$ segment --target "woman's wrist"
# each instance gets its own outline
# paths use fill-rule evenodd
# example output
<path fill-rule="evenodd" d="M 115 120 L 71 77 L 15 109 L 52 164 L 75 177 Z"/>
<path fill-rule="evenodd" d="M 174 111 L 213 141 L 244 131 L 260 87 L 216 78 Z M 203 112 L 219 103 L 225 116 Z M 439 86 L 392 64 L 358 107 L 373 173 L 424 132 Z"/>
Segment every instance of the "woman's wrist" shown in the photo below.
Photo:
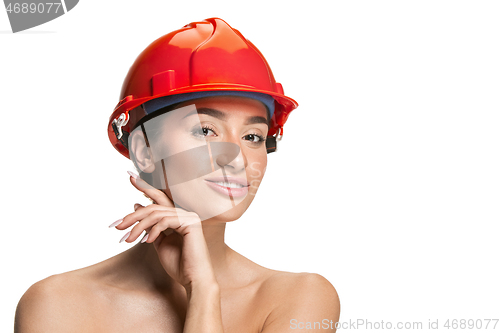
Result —
<path fill-rule="evenodd" d="M 219 285 L 215 279 L 203 279 L 205 280 L 195 281 L 191 281 L 188 285 L 184 286 L 190 299 L 193 294 L 214 295 L 218 295 L 220 291 Z"/>

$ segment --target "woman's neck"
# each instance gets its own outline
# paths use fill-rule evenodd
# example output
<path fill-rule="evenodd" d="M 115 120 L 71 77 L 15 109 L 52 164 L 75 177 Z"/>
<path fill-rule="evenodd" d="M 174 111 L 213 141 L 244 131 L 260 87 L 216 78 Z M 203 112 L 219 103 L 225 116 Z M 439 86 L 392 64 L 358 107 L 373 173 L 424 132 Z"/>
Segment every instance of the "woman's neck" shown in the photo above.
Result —
<path fill-rule="evenodd" d="M 150 288 L 161 289 L 170 289 L 175 283 L 173 279 L 166 273 L 158 258 L 158 255 L 152 243 L 142 243 L 138 243 L 126 251 L 122 253 L 122 259 L 126 261 L 127 273 L 128 277 L 133 279 L 145 286 L 148 290 Z M 215 275 L 218 282 L 223 284 L 232 280 L 230 270 L 231 265 L 229 264 L 235 252 L 226 245 L 224 240 L 225 228 L 226 223 L 204 223 L 202 226 Z"/>

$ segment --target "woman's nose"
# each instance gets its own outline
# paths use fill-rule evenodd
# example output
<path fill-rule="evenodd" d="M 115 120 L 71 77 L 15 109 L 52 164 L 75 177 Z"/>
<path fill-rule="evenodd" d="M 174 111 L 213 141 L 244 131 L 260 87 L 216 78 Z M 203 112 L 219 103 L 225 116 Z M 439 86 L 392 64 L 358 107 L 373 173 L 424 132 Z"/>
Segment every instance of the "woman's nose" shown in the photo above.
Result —
<path fill-rule="evenodd" d="M 247 164 L 246 159 L 239 145 L 235 143 L 230 142 L 226 142 L 220 146 L 221 148 L 216 157 L 215 160 L 218 166 L 227 170 L 228 168 L 231 169 L 231 172 L 236 174 L 241 171 L 245 169 Z"/>

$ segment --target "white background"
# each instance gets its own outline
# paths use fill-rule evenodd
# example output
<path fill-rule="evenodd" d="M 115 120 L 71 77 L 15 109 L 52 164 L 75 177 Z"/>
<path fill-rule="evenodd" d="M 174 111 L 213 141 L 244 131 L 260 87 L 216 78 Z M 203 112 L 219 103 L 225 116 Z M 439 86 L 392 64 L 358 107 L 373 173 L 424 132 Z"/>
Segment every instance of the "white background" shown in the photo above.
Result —
<path fill-rule="evenodd" d="M 0 332 L 12 332 L 15 308 L 20 297 L 34 283 L 49 276 L 98 263 L 134 245 L 118 242 L 124 233 L 107 226 L 132 211 L 134 202 L 149 202 L 129 184 L 127 172 L 133 164 L 114 150 L 107 138 L 107 120 L 118 100 L 123 79 L 138 54 L 153 40 L 188 23 L 216 16 L 225 20 L 255 44 L 265 56 L 286 93 L 301 105 L 290 115 L 278 153 L 269 155 L 268 170 L 254 203 L 240 220 L 227 225 L 227 245 L 261 265 L 278 270 L 321 273 L 336 287 L 342 303 L 341 322 L 363 319 L 375 322 L 422 321 L 435 320 L 500 318 L 499 255 L 500 143 L 500 4 L 496 1 L 305 1 L 295 6 L 291 1 L 253 1 L 242 4 L 232 1 L 82 1 L 64 16 L 28 31 L 12 34 L 6 12 L 0 9 L 1 179 L 0 219 L 3 234 L 2 253 Z"/>

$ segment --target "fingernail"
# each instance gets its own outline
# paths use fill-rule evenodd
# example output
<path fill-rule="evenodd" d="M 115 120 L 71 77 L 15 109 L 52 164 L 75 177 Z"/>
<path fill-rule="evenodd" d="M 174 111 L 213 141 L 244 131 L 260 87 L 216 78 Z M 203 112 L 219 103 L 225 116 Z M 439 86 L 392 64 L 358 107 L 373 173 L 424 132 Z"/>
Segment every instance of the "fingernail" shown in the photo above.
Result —
<path fill-rule="evenodd" d="M 131 232 L 130 231 L 126 233 L 122 238 L 119 243 L 123 242 L 124 240 L 128 238 Z"/>
<path fill-rule="evenodd" d="M 120 219 L 114 222 L 110 225 L 109 224 L 109 228 L 115 227 L 116 226 L 122 222 L 123 220 L 124 219 Z"/>
<path fill-rule="evenodd" d="M 138 175 L 131 171 L 127 171 L 130 176 L 135 179 L 139 178 L 138 177 Z"/>
<path fill-rule="evenodd" d="M 141 243 L 143 243 L 147 241 L 149 234 L 146 234 L 141 241 Z"/>

